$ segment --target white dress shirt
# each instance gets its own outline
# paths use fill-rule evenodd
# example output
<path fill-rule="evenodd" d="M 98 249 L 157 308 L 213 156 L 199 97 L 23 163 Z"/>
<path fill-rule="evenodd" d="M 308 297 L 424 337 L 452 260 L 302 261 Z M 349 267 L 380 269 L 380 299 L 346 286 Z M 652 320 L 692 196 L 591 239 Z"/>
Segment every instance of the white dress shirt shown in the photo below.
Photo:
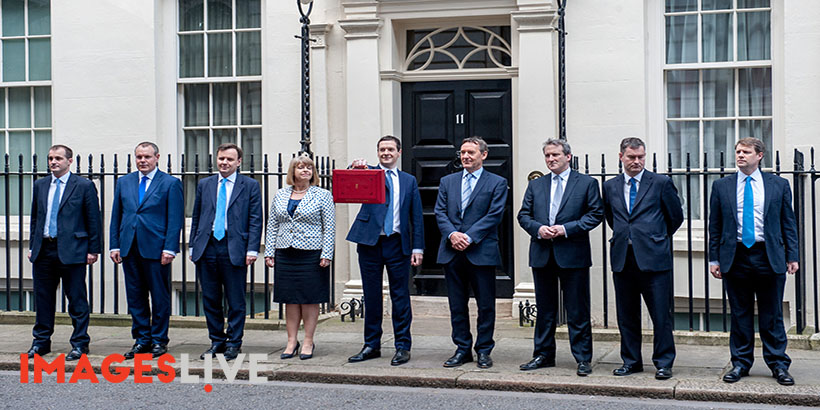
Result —
<path fill-rule="evenodd" d="M 560 176 L 561 186 L 563 194 L 562 197 L 563 202 L 563 195 L 566 195 L 566 187 L 569 176 L 571 172 L 571 168 L 567 167 L 568 168 L 559 174 L 557 174 L 550 172 L 549 177 L 551 182 L 550 195 L 550 203 L 547 204 L 547 208 L 548 216 L 552 203 L 552 198 L 554 198 L 558 183 L 555 179 L 555 175 Z M 563 236 L 568 237 L 566 230 Z M 543 239 L 539 232 L 538 234 L 539 238 Z"/>
<path fill-rule="evenodd" d="M 223 180 L 226 180 L 225 184 L 226 194 L 226 205 L 224 219 L 225 223 L 224 227 L 227 233 L 228 224 L 227 217 L 227 212 L 228 204 L 230 204 L 230 200 L 237 176 L 236 171 L 226 178 L 221 176 L 221 174 L 218 174 L 217 186 L 216 193 L 216 204 L 218 208 L 219 192 Z M 215 226 L 216 214 L 212 226 L 212 232 L 217 227 Z"/>
<path fill-rule="evenodd" d="M 474 178 L 467 179 L 466 176 L 470 173 L 465 169 L 463 170 L 462 175 L 461 192 L 464 192 L 464 184 L 469 182 L 471 190 L 471 199 L 475 193 L 475 187 L 479 179 L 483 173 L 483 167 L 482 167 L 472 173 Z M 467 238 L 468 243 L 472 243 L 472 238 L 465 234 Z M 455 231 L 448 234 L 448 240 L 450 237 Z"/>
<path fill-rule="evenodd" d="M 763 217 L 765 198 L 765 190 L 762 175 L 758 167 L 751 175 L 752 179 L 751 185 L 753 190 L 754 204 L 754 208 L 755 242 L 764 242 L 764 221 Z M 737 186 L 736 190 L 737 204 L 737 238 L 738 242 L 742 241 L 744 197 L 745 193 L 746 179 L 747 175 L 740 171 L 737 174 Z"/>
<path fill-rule="evenodd" d="M 142 171 L 138 172 L 138 184 L 142 183 L 142 178 L 147 175 L 148 178 L 145 187 L 145 194 L 147 195 L 148 190 L 152 181 L 156 175 L 158 171 L 158 167 L 156 167 L 147 174 L 143 174 Z M 176 252 L 169 250 L 163 250 L 162 252 L 170 255 L 175 257 Z M 116 248 L 114 249 L 110 249 L 110 253 L 115 251 L 119 252 L 121 249 Z M 148 198 L 144 197 L 143 200 L 144 201 Z"/>
<path fill-rule="evenodd" d="M 384 233 L 387 235 L 400 232 L 400 187 L 398 173 L 398 167 L 394 168 L 387 168 L 380 164 L 379 167 L 385 170 L 386 176 L 387 177 L 391 178 L 391 183 L 392 189 L 391 189 L 393 212 L 393 225 L 392 230 L 388 233 L 388 227 L 384 227 Z M 391 171 L 393 172 L 386 172 Z"/>
<path fill-rule="evenodd" d="M 59 179 L 61 184 L 59 197 L 58 200 L 60 204 L 65 191 L 66 185 L 72 172 L 69 171 L 59 178 L 56 178 L 52 175 L 52 182 L 50 183 L 47 200 L 46 221 L 43 233 L 43 237 L 54 237 L 49 231 L 49 223 L 53 205 L 53 201 L 56 189 L 58 179 Z"/>

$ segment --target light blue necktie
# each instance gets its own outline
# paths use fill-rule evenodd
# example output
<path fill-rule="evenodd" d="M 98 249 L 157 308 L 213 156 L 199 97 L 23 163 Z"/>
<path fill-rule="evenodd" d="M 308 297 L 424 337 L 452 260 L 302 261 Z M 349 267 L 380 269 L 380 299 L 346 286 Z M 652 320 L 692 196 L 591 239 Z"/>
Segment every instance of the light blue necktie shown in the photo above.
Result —
<path fill-rule="evenodd" d="M 555 175 L 553 178 L 557 185 L 554 194 L 551 199 L 551 202 L 549 218 L 550 225 L 554 225 L 556 216 L 560 206 L 562 200 L 563 192 L 562 179 L 560 175 Z"/>
<path fill-rule="evenodd" d="M 751 248 L 755 243 L 754 214 L 754 198 L 752 186 L 752 177 L 747 175 L 745 184 L 742 220 L 742 242 L 747 248 Z"/>
<path fill-rule="evenodd" d="M 143 176 L 139 185 L 139 202 L 140 206 L 143 201 L 145 196 L 148 178 L 147 176 Z"/>
<path fill-rule="evenodd" d="M 386 170 L 386 181 L 388 190 L 387 193 L 387 209 L 384 222 L 383 230 L 386 235 L 390 235 L 393 233 L 394 221 L 394 216 L 393 195 L 394 193 L 392 176 L 394 171 L 390 170 Z"/>
<path fill-rule="evenodd" d="M 629 211 L 630 215 L 633 210 L 634 203 L 636 199 L 637 193 L 637 181 L 634 177 L 630 178 L 629 202 Z"/>
<path fill-rule="evenodd" d="M 49 236 L 53 238 L 57 238 L 57 220 L 59 209 L 60 204 L 61 184 L 62 181 L 60 179 L 56 179 L 56 186 L 53 197 L 52 202 L 52 207 L 51 212 L 49 216 Z"/>
<path fill-rule="evenodd" d="M 215 219 L 214 226 L 214 238 L 221 241 L 225 236 L 225 218 L 227 203 L 227 198 L 226 185 L 227 179 L 223 178 L 220 185 L 218 193 Z"/>
<path fill-rule="evenodd" d="M 464 178 L 464 181 L 462 189 L 462 199 L 461 216 L 463 217 L 465 210 L 470 198 L 472 191 L 471 180 L 476 177 L 471 173 L 467 173 Z"/>

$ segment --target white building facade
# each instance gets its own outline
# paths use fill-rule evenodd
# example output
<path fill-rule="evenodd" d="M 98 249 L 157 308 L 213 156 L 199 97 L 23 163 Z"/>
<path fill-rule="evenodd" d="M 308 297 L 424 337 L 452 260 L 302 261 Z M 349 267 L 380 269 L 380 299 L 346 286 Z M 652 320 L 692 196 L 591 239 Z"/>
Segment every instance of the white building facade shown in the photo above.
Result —
<path fill-rule="evenodd" d="M 3 143 L 14 167 L 17 153 L 43 155 L 51 143 L 69 144 L 79 155 L 119 154 L 121 162 L 139 140 L 155 141 L 175 162 L 185 153 L 187 170 L 223 142 L 236 142 L 246 151 L 245 169 L 262 166 L 262 154 L 298 152 L 301 133 L 300 26 L 297 1 L 273 0 L 3 0 L 0 14 L 2 41 Z M 403 139 L 402 169 L 415 175 L 422 187 L 428 243 L 424 268 L 415 272 L 412 285 L 417 304 L 440 305 L 446 315 L 440 270 L 434 263 L 436 234 L 431 214 L 438 178 L 454 170 L 455 151 L 462 137 L 479 134 L 491 144 L 487 168 L 509 178 L 509 210 L 501 231 L 504 260 L 498 283 L 505 314 L 516 312 L 519 301 L 534 300 L 532 276 L 527 264 L 528 237 L 514 220 L 531 171 L 547 172 L 540 149 L 542 141 L 558 135 L 558 4 L 551 0 L 316 0 L 311 16 L 311 97 L 312 151 L 335 158 L 338 167 L 360 156 L 376 163 L 376 140 L 387 133 Z M 617 170 L 617 145 L 624 136 L 643 137 L 660 170 L 685 168 L 688 152 L 693 169 L 701 167 L 705 151 L 709 168 L 723 151 L 730 169 L 734 141 L 745 136 L 761 137 L 772 152 L 778 150 L 784 169 L 791 169 L 794 148 L 806 153 L 820 141 L 820 46 L 820 3 L 810 0 L 566 0 L 566 135 L 583 168 L 587 154 L 591 173 L 600 171 L 603 153 L 608 172 Z M 693 217 L 676 236 L 676 312 L 688 307 L 687 233 L 693 237 L 696 328 L 701 329 L 706 298 L 719 314 L 720 282 L 703 274 L 704 234 L 702 180 L 697 180 L 691 191 Z M 337 205 L 336 300 L 361 296 L 356 250 L 344 238 L 358 210 L 354 205 Z M 616 326 L 611 274 L 603 265 L 601 227 L 593 231 L 592 306 L 594 326 Z M 10 264 L 17 278 L 18 209 L 11 205 Z M 789 277 L 786 293 L 790 316 L 794 321 L 794 280 Z M 809 317 L 814 319 L 813 292 L 809 292 Z M 181 281 L 180 260 L 175 262 L 175 282 Z M 610 314 L 605 322 L 604 293 Z M 808 290 L 818 287 L 809 276 Z M 774 166 L 769 153 L 765 166 Z M 31 278 L 27 263 L 23 277 Z"/>

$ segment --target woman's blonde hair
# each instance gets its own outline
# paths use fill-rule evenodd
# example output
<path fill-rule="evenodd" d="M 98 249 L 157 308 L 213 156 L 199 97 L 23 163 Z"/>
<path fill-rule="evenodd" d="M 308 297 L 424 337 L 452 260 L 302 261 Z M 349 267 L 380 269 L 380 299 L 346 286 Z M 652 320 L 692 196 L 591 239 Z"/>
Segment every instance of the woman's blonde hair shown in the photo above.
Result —
<path fill-rule="evenodd" d="M 298 165 L 302 164 L 309 167 L 313 169 L 313 173 L 310 181 L 310 185 L 319 185 L 319 178 L 318 171 L 313 160 L 306 154 L 302 154 L 293 158 L 290 163 L 288 169 L 286 179 L 286 184 L 292 186 L 295 184 L 295 172 Z"/>

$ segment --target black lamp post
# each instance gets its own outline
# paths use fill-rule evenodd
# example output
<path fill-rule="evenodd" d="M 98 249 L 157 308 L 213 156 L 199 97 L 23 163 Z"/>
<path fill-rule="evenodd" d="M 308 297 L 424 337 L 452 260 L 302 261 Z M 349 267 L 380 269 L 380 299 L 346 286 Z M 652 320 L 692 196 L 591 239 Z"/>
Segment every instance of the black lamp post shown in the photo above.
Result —
<path fill-rule="evenodd" d="M 301 39 L 301 60 L 302 64 L 301 71 L 301 83 L 302 87 L 301 94 L 302 99 L 301 110 L 301 147 L 300 154 L 306 154 L 313 157 L 310 147 L 311 142 L 310 119 L 310 40 L 309 26 L 310 22 L 309 17 L 313 8 L 313 0 L 296 0 L 300 15 L 300 22 L 302 23 L 301 36 L 294 36 Z M 303 8 L 303 4 L 307 4 L 307 12 Z"/>

